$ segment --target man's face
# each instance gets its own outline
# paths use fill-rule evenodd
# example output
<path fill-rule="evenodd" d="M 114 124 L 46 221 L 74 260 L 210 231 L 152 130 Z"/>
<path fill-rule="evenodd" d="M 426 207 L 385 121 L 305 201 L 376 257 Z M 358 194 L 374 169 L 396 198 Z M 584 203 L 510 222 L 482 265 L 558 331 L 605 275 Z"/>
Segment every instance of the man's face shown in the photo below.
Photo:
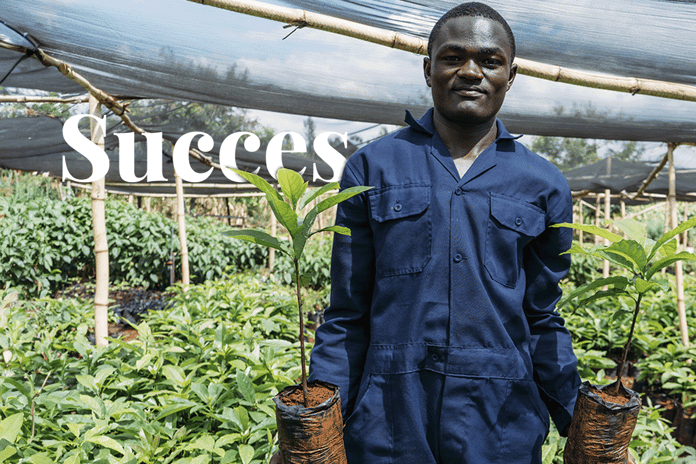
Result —
<path fill-rule="evenodd" d="M 485 123 L 493 120 L 503 103 L 505 95 L 516 75 L 517 65 L 512 65 L 510 44 L 505 30 L 501 24 L 488 18 L 463 16 L 450 19 L 443 25 L 435 39 L 430 57 L 425 59 L 424 72 L 427 84 L 431 88 L 436 117 L 441 117 L 453 123 L 469 125 Z"/>

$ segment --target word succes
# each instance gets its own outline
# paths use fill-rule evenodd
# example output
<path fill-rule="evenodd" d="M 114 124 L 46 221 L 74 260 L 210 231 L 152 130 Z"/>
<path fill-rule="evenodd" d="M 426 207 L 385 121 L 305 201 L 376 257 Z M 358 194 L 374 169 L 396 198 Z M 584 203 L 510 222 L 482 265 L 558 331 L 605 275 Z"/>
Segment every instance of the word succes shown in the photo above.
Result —
<path fill-rule="evenodd" d="M 87 114 L 71 116 L 63 125 L 63 136 L 67 144 L 87 159 L 92 166 L 92 175 L 84 179 L 78 179 L 71 175 L 64 155 L 62 163 L 62 181 L 69 180 L 80 182 L 93 182 L 106 176 L 109 169 L 110 161 L 105 151 L 80 132 L 78 125 L 83 118 L 91 118 L 95 120 L 103 132 L 106 133 L 106 117 L 100 118 Z M 135 173 L 135 142 L 134 133 L 115 133 L 119 141 L 119 173 L 121 178 L 128 183 L 167 181 L 162 172 L 162 133 L 145 133 L 147 152 L 146 173 L 138 178 Z M 205 132 L 194 131 L 182 135 L 174 145 L 172 156 L 175 172 L 186 182 L 197 183 L 205 181 L 213 171 L 212 167 L 204 173 L 195 172 L 191 167 L 188 152 L 194 140 L 198 136 L 197 147 L 203 153 L 209 152 L 214 146 L 214 139 Z M 219 160 L 224 175 L 233 182 L 242 183 L 247 181 L 230 169 L 237 169 L 236 156 L 236 147 L 244 136 L 244 148 L 251 153 L 260 149 L 260 139 L 254 133 L 243 131 L 228 135 L 223 141 L 220 147 Z M 347 133 L 325 132 L 318 135 L 313 142 L 313 148 L 318 157 L 328 164 L 334 175 L 327 180 L 319 175 L 316 163 L 312 163 L 313 181 L 336 182 L 340 180 L 346 160 L 329 142 L 330 136 L 339 136 L 346 147 L 347 143 Z M 266 147 L 266 165 L 270 174 L 275 178 L 278 170 L 283 167 L 283 153 L 304 153 L 307 149 L 306 142 L 300 134 L 293 132 L 281 132 L 272 138 Z M 290 138 L 293 149 L 283 149 L 283 143 L 286 136 Z M 257 167 L 253 173 L 257 175 L 261 168 Z M 303 176 L 306 167 L 298 173 Z"/>

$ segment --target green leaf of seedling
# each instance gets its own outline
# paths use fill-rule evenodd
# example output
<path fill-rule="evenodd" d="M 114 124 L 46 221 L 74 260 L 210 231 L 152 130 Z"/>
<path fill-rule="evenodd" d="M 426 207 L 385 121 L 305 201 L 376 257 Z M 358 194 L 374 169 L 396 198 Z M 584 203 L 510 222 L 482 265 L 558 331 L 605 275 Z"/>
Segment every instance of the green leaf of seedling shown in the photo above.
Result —
<path fill-rule="evenodd" d="M 293 246 L 294 258 L 298 260 L 301 259 L 306 242 L 309 236 L 308 232 L 311 227 L 311 223 L 309 226 L 306 222 L 301 225 L 296 234 L 293 238 Z"/>
<path fill-rule="evenodd" d="M 622 266 L 637 273 L 640 273 L 645 271 L 647 264 L 647 258 L 646 251 L 640 243 L 634 240 L 621 240 L 620 242 L 614 243 L 604 249 L 604 253 L 612 254 L 616 257 L 617 261 L 630 263 L 631 267 Z"/>
<path fill-rule="evenodd" d="M 584 306 L 601 299 L 604 298 L 621 295 L 632 296 L 628 292 L 622 289 L 618 288 L 614 288 L 604 291 L 600 291 L 589 297 L 582 300 L 578 302 L 578 307 Z"/>
<path fill-rule="evenodd" d="M 253 383 L 246 374 L 242 371 L 238 371 L 236 377 L 236 381 L 238 389 L 245 400 L 251 403 L 255 403 L 256 399 L 254 387 Z"/>
<path fill-rule="evenodd" d="M 98 389 L 95 378 L 89 375 L 76 375 L 76 380 L 82 385 L 91 390 L 95 392 L 99 390 Z"/>
<path fill-rule="evenodd" d="M 567 304 L 571 300 L 579 296 L 581 296 L 591 291 L 604 286 L 612 285 L 613 288 L 622 290 L 629 284 L 629 280 L 623 276 L 612 276 L 614 277 L 601 278 L 579 287 L 572 292 L 565 296 L 558 302 L 557 306 L 561 307 Z"/>
<path fill-rule="evenodd" d="M 279 222 L 290 232 L 291 236 L 295 234 L 298 228 L 297 219 L 297 215 L 293 209 L 273 187 L 269 183 L 259 176 L 243 171 L 232 169 L 242 177 L 251 183 L 264 193 L 273 212 Z"/>
<path fill-rule="evenodd" d="M 659 254 L 663 257 L 667 257 L 673 255 L 677 252 L 677 241 L 673 239 L 664 244 L 659 250 Z"/>
<path fill-rule="evenodd" d="M 300 276 L 300 285 L 303 286 L 308 286 L 311 281 L 311 276 L 308 274 L 304 274 Z"/>
<path fill-rule="evenodd" d="M 282 168 L 277 171 L 277 178 L 281 187 L 283 194 L 289 201 L 293 209 L 297 210 L 297 206 L 298 202 L 307 189 L 308 183 L 304 181 L 301 175 L 294 171 L 286 168 Z"/>
<path fill-rule="evenodd" d="M 313 210 L 316 209 L 318 214 L 354 196 L 359 194 L 372 188 L 371 186 L 356 186 L 354 187 L 350 187 L 342 191 L 335 195 L 325 199 L 320 202 Z"/>
<path fill-rule="evenodd" d="M 570 249 L 560 254 L 592 254 L 592 252 L 593 251 L 584 249 L 579 243 L 573 243 L 573 244 Z"/>
<path fill-rule="evenodd" d="M 235 172 L 256 187 L 262 192 L 266 194 L 266 196 L 270 202 L 270 197 L 276 198 L 278 200 L 283 201 L 281 195 L 269 183 L 259 176 L 248 172 L 235 169 L 231 169 Z"/>
<path fill-rule="evenodd" d="M 663 268 L 668 266 L 678 261 L 692 261 L 696 260 L 696 256 L 695 254 L 684 251 L 661 259 L 652 264 L 650 268 L 646 274 L 646 280 L 650 280 L 653 275 L 658 271 Z"/>
<path fill-rule="evenodd" d="M 558 224 L 553 224 L 552 227 L 566 227 L 590 233 L 609 240 L 612 242 L 620 242 L 624 238 L 607 230 L 596 226 L 584 224 L 560 223 Z"/>
<path fill-rule="evenodd" d="M 121 444 L 112 438 L 105 436 L 97 436 L 91 437 L 84 440 L 86 441 L 97 444 L 101 446 L 118 452 L 121 454 L 125 454 L 124 450 Z"/>
<path fill-rule="evenodd" d="M 655 244 L 651 250 L 648 256 L 648 260 L 651 260 L 652 258 L 662 246 L 678 234 L 696 226 L 696 216 L 682 223 L 675 228 L 669 231 L 660 238 Z"/>
<path fill-rule="evenodd" d="M 651 290 L 655 290 L 660 289 L 659 285 L 655 283 L 646 281 L 646 280 L 640 278 L 636 278 L 634 285 L 638 293 L 645 293 Z"/>
<path fill-rule="evenodd" d="M 333 225 L 335 226 L 326 227 L 322 229 L 315 231 L 312 235 L 322 232 L 331 232 L 338 233 L 343 235 L 350 236 L 351 232 L 349 228 L 341 226 Z"/>
<path fill-rule="evenodd" d="M 297 213 L 293 210 L 292 206 L 282 199 L 272 198 L 267 197 L 269 201 L 269 206 L 279 222 L 285 227 L 293 238 L 294 238 L 297 233 L 299 226 Z"/>
<path fill-rule="evenodd" d="M 340 188 L 339 184 L 336 182 L 325 184 L 325 185 L 319 188 L 313 189 L 306 191 L 300 201 L 298 210 L 302 210 L 312 201 L 328 191 L 335 190 Z"/>
<path fill-rule="evenodd" d="M 239 454 L 243 464 L 249 464 L 253 458 L 254 456 L 254 451 L 253 447 L 247 444 L 243 444 L 239 446 Z"/>
<path fill-rule="evenodd" d="M 2 463 L 6 460 L 12 456 L 17 453 L 17 449 L 12 446 L 7 446 L 1 451 L 0 452 L 0 463 Z"/>
<path fill-rule="evenodd" d="M 647 230 L 645 224 L 632 218 L 627 218 L 629 219 L 624 219 L 614 222 L 614 226 L 624 232 L 628 238 L 637 242 L 643 246 L 647 237 Z"/>
<path fill-rule="evenodd" d="M 14 443 L 21 430 L 21 428 L 23 421 L 23 413 L 16 413 L 0 421 L 0 440 L 3 439 L 7 440 L 10 443 Z"/>
<path fill-rule="evenodd" d="M 232 230 L 224 232 L 224 234 L 230 236 L 264 246 L 273 248 L 287 254 L 287 251 L 280 240 L 262 231 L 247 229 L 240 230 Z"/>

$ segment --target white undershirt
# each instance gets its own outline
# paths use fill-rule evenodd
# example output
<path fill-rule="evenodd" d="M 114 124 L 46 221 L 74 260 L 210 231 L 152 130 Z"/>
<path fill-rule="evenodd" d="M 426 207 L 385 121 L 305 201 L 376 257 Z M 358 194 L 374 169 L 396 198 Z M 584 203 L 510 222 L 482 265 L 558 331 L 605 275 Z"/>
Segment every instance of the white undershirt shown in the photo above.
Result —
<path fill-rule="evenodd" d="M 459 174 L 460 178 L 463 178 L 465 174 L 474 162 L 476 157 L 468 157 L 464 157 L 454 158 L 454 163 L 457 170 Z"/>

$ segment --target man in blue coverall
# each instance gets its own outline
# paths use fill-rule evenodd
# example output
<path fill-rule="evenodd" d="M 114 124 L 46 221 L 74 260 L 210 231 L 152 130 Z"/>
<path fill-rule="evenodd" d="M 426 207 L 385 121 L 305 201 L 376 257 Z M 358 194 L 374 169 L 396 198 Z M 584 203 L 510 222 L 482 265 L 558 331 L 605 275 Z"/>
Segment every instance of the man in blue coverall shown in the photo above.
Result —
<path fill-rule="evenodd" d="M 473 2 L 452 9 L 433 27 L 424 64 L 425 81 L 432 90 L 434 107 L 418 120 L 407 112 L 407 127 L 363 148 L 347 160 L 341 186 L 369 185 L 374 188 L 339 205 L 336 223 L 351 228 L 351 237 L 336 234 L 333 248 L 331 303 L 318 330 L 311 360 L 310 377 L 339 385 L 345 422 L 344 437 L 349 464 L 432 464 L 541 463 L 541 448 L 549 429 L 549 414 L 562 434 L 567 433 L 580 381 L 569 334 L 554 307 L 561 295 L 558 282 L 568 272 L 570 257 L 560 254 L 571 246 L 571 230 L 550 227 L 553 223 L 572 222 L 571 195 L 567 181 L 555 167 L 517 142 L 495 117 L 516 75 L 514 36 L 504 19 L 488 6 Z"/>

